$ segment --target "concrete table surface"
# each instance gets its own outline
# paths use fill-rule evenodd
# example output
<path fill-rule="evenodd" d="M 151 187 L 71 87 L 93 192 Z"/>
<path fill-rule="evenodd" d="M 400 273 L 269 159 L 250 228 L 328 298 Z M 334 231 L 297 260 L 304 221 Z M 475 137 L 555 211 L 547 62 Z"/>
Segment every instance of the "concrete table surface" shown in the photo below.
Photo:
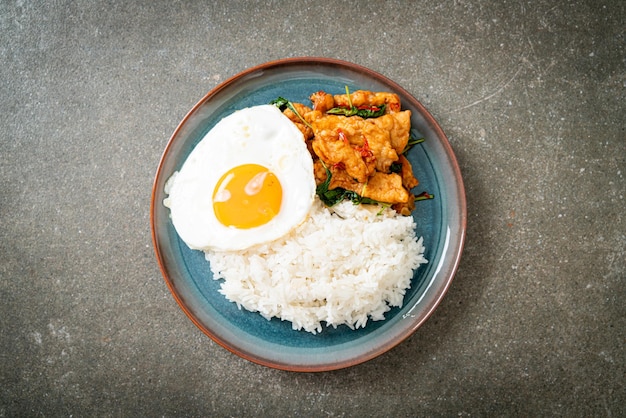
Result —
<path fill-rule="evenodd" d="M 1 1 L 0 10 L 0 416 L 312 416 L 316 417 L 407 416 L 626 416 L 626 178 L 626 3 L 619 0 L 426 1 L 256 2 L 230 1 L 21 1 Z M 334 372 L 307 374 L 280 371 L 253 364 L 226 351 L 200 332 L 177 306 L 158 269 L 151 241 L 149 219 L 150 192 L 157 164 L 171 133 L 188 110 L 213 87 L 246 68 L 278 58 L 320 56 L 343 59 L 371 68 L 400 83 L 429 109 L 448 135 L 460 163 L 467 191 L 468 211 L 467 242 L 458 274 L 443 302 L 422 328 L 393 350 L 364 364 Z"/>

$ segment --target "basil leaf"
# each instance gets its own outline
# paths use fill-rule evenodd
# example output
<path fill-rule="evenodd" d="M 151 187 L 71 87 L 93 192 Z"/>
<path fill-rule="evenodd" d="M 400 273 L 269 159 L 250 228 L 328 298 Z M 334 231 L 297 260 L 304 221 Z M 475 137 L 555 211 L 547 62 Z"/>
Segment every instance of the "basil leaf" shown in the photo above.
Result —
<path fill-rule="evenodd" d="M 330 183 L 332 175 L 331 171 L 328 168 L 324 162 L 320 159 L 320 161 L 322 164 L 326 172 L 327 177 L 325 181 L 317 186 L 316 189 L 316 193 L 318 194 L 322 194 L 327 192 L 328 191 L 328 187 Z"/>
<path fill-rule="evenodd" d="M 355 198 L 356 199 L 352 199 L 352 202 L 356 205 L 360 204 L 381 205 L 385 205 L 385 203 L 369 198 L 365 197 L 359 195 L 354 192 L 351 192 L 354 194 Z"/>
<path fill-rule="evenodd" d="M 350 108 L 346 107 L 336 107 L 330 109 L 325 113 L 333 115 L 347 116 L 347 117 L 356 115 L 358 109 L 354 107 Z"/>
<path fill-rule="evenodd" d="M 340 190 L 336 189 L 332 190 L 327 190 L 331 180 L 332 174 L 326 165 L 322 162 L 326 172 L 327 177 L 325 181 L 316 187 L 316 193 L 319 197 L 322 202 L 327 206 L 332 206 L 336 204 L 343 199 L 343 194 Z"/>
<path fill-rule="evenodd" d="M 434 199 L 434 195 L 427 192 L 424 192 L 414 197 L 414 201 L 418 201 Z"/>
<path fill-rule="evenodd" d="M 402 152 L 402 154 L 406 155 L 411 148 L 415 145 L 416 145 L 425 141 L 425 137 L 417 137 L 417 134 L 415 130 L 411 130 L 409 136 L 410 134 L 407 144 Z"/>
<path fill-rule="evenodd" d="M 385 113 L 385 109 L 386 105 L 382 105 L 381 107 L 375 107 L 360 109 L 354 106 L 348 107 L 337 107 L 329 109 L 326 113 L 328 114 L 345 116 L 348 117 L 353 116 L 357 116 L 361 117 L 365 119 L 370 118 L 375 118 L 381 116 Z"/>
<path fill-rule="evenodd" d="M 341 188 L 337 188 L 332 190 L 327 191 L 324 193 L 319 195 L 320 199 L 326 206 L 331 207 L 344 200 L 345 196 L 346 190 Z"/>
<path fill-rule="evenodd" d="M 289 101 L 286 99 L 282 97 L 279 97 L 269 102 L 269 104 L 274 105 L 277 107 L 282 111 L 284 111 L 288 106 Z"/>
<path fill-rule="evenodd" d="M 392 173 L 400 174 L 402 170 L 402 164 L 397 162 L 395 162 L 390 165 L 389 170 Z"/>
<path fill-rule="evenodd" d="M 382 106 L 378 107 L 374 107 L 363 109 L 358 109 L 357 114 L 357 116 L 359 116 L 365 119 L 370 118 L 376 118 L 381 116 L 385 113 L 385 109 L 386 105 L 383 104 Z"/>

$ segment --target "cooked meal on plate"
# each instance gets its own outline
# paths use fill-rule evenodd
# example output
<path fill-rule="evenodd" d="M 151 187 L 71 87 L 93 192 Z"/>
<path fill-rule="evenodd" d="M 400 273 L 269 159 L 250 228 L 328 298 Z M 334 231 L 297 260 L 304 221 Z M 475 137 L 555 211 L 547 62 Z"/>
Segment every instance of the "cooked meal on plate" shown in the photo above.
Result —
<path fill-rule="evenodd" d="M 264 317 L 290 321 L 293 329 L 316 333 L 322 332 L 324 327 L 345 325 L 353 329 L 364 327 L 369 320 L 384 320 L 386 311 L 402 305 L 405 292 L 411 285 L 414 270 L 427 261 L 423 256 L 424 247 L 411 214 L 417 200 L 432 198 L 427 192 L 414 196 L 413 190 L 419 183 L 406 156 L 407 151 L 422 139 L 412 137 L 410 110 L 403 110 L 398 96 L 394 93 L 362 91 L 348 92 L 334 95 L 321 91 L 312 94 L 308 105 L 292 102 L 281 97 L 268 104 L 238 110 L 219 121 L 192 150 L 180 170 L 172 175 L 165 185 L 166 198 L 163 203 L 170 209 L 172 222 L 179 236 L 191 249 L 203 251 L 215 279 L 221 281 L 220 293 L 240 308 L 259 313 Z"/>

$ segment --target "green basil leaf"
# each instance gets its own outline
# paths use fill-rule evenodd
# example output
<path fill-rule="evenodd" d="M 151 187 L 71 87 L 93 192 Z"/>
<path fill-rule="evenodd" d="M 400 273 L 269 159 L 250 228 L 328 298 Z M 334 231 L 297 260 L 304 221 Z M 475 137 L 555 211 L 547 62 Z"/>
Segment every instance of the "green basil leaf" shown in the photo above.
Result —
<path fill-rule="evenodd" d="M 386 105 L 381 105 L 383 106 L 372 108 L 362 109 L 358 109 L 356 115 L 361 117 L 365 119 L 370 118 L 376 118 L 381 116 L 384 115 Z"/>
<path fill-rule="evenodd" d="M 282 111 L 283 111 L 287 108 L 289 101 L 286 99 L 282 97 L 279 97 L 269 102 L 269 104 L 274 105 L 280 109 Z"/>
<path fill-rule="evenodd" d="M 344 200 L 346 190 L 339 188 L 335 188 L 337 189 L 330 190 L 320 195 L 319 194 L 320 199 L 326 206 L 331 207 Z"/>
<path fill-rule="evenodd" d="M 353 107 L 352 108 L 344 107 L 336 107 L 330 109 L 325 113 L 333 115 L 348 116 L 346 117 L 352 116 L 356 114 L 357 109 Z"/>
<path fill-rule="evenodd" d="M 397 162 L 395 162 L 390 165 L 389 170 L 392 173 L 400 174 L 402 170 L 402 164 Z"/>
<path fill-rule="evenodd" d="M 434 195 L 427 192 L 424 192 L 414 197 L 414 201 L 418 201 L 434 199 Z"/>
<path fill-rule="evenodd" d="M 409 136 L 410 134 L 407 144 L 402 152 L 402 154 L 406 155 L 411 148 L 415 145 L 416 145 L 425 141 L 425 137 L 418 137 L 416 132 L 415 130 L 411 130 Z"/>
<path fill-rule="evenodd" d="M 326 165 L 322 162 L 326 172 L 327 177 L 325 181 L 316 187 L 316 193 L 319 197 L 322 202 L 327 206 L 332 206 L 336 204 L 343 199 L 342 189 L 327 190 L 331 180 L 332 174 Z"/>
<path fill-rule="evenodd" d="M 386 105 L 382 105 L 381 107 L 360 109 L 354 106 L 350 107 L 335 107 L 330 109 L 326 112 L 327 114 L 344 116 L 348 117 L 353 116 L 357 116 L 361 117 L 365 119 L 370 118 L 374 118 L 382 116 L 385 112 Z"/>

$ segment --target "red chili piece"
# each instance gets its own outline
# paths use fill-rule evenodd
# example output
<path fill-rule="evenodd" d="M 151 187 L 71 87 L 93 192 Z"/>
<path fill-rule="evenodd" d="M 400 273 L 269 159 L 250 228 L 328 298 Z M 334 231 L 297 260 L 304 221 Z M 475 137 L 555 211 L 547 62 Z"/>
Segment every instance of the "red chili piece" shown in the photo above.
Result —
<path fill-rule="evenodd" d="M 357 146 L 356 145 L 355 150 L 359 152 L 363 158 L 368 158 L 373 156 L 373 153 L 370 148 L 369 145 L 367 138 L 364 135 L 363 138 L 364 142 L 362 146 Z"/>
<path fill-rule="evenodd" d="M 344 143 L 349 144 L 348 138 L 347 137 L 344 132 L 340 129 L 338 129 L 338 138 L 344 142 Z"/>

